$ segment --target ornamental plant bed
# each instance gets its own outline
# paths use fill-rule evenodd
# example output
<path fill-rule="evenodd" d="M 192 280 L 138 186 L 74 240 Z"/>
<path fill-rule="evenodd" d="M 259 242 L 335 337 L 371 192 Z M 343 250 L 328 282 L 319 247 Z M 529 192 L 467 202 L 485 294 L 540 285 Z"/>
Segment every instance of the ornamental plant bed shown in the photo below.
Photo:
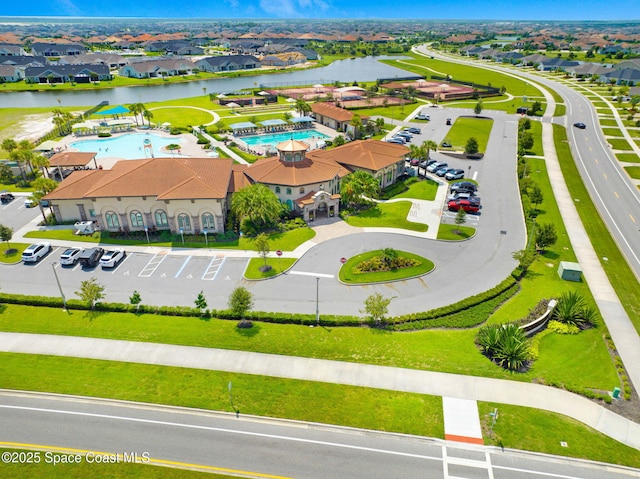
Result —
<path fill-rule="evenodd" d="M 434 270 L 434 264 L 430 260 L 411 253 L 387 249 L 395 252 L 395 258 L 391 252 L 384 254 L 384 250 L 376 250 L 352 257 L 341 268 L 339 274 L 340 281 L 355 284 L 396 281 L 422 275 Z"/>

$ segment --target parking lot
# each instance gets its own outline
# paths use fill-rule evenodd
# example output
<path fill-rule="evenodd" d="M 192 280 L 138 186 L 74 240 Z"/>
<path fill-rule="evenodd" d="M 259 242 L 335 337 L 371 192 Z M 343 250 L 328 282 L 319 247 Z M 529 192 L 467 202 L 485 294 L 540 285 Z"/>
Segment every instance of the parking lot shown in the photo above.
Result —
<path fill-rule="evenodd" d="M 7 226 L 16 231 L 32 221 L 42 219 L 42 216 L 39 208 L 29 208 L 25 207 L 25 200 L 28 196 L 14 193 L 15 199 L 5 204 L 0 204 L 0 224 Z"/>

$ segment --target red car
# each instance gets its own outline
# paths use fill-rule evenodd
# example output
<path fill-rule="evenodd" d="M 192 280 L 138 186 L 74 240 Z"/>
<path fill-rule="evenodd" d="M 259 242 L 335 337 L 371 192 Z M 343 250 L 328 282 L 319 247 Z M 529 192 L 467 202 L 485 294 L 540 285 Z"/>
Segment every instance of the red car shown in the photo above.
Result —
<path fill-rule="evenodd" d="M 481 208 L 480 201 L 471 199 L 452 199 L 447 204 L 449 211 L 457 211 L 461 209 L 468 213 L 478 213 Z"/>

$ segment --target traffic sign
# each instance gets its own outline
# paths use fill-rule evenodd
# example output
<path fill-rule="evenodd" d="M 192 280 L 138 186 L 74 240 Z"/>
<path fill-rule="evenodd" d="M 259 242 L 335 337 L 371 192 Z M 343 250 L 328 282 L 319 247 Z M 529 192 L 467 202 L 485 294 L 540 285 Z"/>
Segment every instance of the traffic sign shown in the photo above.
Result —
<path fill-rule="evenodd" d="M 277 250 L 276 252 L 277 256 L 282 256 L 283 252 L 281 250 Z"/>
<path fill-rule="evenodd" d="M 343 265 L 344 264 L 346 263 L 347 259 L 343 257 L 340 259 L 340 261 Z"/>

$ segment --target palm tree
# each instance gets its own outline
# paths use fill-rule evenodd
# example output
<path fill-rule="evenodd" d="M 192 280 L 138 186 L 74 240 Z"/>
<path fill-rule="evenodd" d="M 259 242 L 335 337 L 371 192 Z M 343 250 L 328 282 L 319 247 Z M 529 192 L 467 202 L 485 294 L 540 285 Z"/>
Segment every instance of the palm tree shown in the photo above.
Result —
<path fill-rule="evenodd" d="M 297 98 L 295 105 L 296 109 L 300 116 L 303 116 L 307 114 L 311 111 L 311 106 L 305 101 L 301 98 Z"/>
<path fill-rule="evenodd" d="M 235 217 L 241 220 L 246 219 L 250 221 L 257 230 L 276 222 L 279 218 L 282 211 L 283 207 L 278 198 L 266 185 L 260 184 L 253 184 L 233 194 L 231 201 L 231 209 Z"/>
<path fill-rule="evenodd" d="M 11 152 L 17 148 L 17 144 L 15 140 L 11 138 L 6 138 L 2 141 L 1 146 L 1 148 L 11 154 Z"/>
<path fill-rule="evenodd" d="M 138 120 L 138 116 L 142 111 L 142 103 L 137 103 L 133 104 L 127 105 L 130 112 L 134 115 L 134 119 L 136 123 L 136 127 L 137 126 L 139 125 Z"/>
<path fill-rule="evenodd" d="M 344 177 L 341 183 L 341 196 L 347 205 L 355 205 L 369 203 L 370 199 L 374 199 L 379 196 L 380 188 L 378 181 L 369 173 L 363 170 L 359 170 Z"/>
<path fill-rule="evenodd" d="M 143 112 L 142 113 L 143 117 L 146 118 L 149 124 L 150 127 L 151 125 L 151 120 L 153 117 L 153 113 L 145 108 Z"/>
<path fill-rule="evenodd" d="M 430 159 L 430 151 L 436 151 L 438 146 L 436 142 L 432 140 L 428 140 L 423 142 L 421 146 L 424 150 L 425 151 L 426 159 Z"/>
<path fill-rule="evenodd" d="M 40 154 L 36 154 L 31 160 L 31 166 L 36 168 L 40 168 L 42 171 L 43 178 L 45 175 L 45 168 L 47 168 L 50 164 L 49 159 L 45 156 Z"/>

